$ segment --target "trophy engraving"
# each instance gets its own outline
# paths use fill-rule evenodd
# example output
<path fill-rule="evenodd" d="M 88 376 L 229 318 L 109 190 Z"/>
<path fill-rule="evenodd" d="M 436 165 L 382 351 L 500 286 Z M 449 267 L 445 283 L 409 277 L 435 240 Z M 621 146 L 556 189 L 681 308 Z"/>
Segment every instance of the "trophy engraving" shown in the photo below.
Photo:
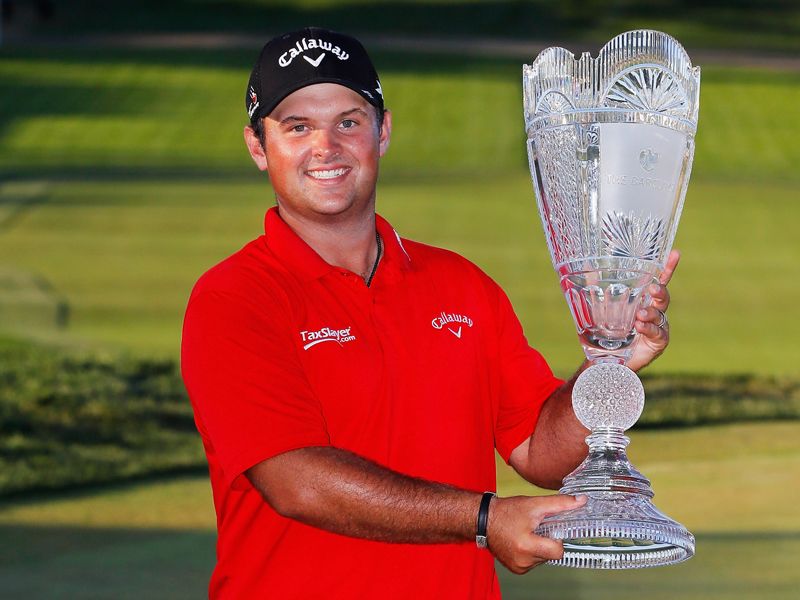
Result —
<path fill-rule="evenodd" d="M 658 31 L 638 30 L 620 34 L 605 45 L 594 60 L 587 52 L 578 58 L 564 48 L 548 48 L 523 69 L 524 112 L 530 170 L 550 254 L 585 353 L 592 365 L 576 379 L 572 400 L 576 416 L 592 433 L 586 438 L 590 453 L 579 467 L 564 479 L 562 493 L 587 495 L 584 507 L 545 518 L 536 533 L 564 541 L 565 556 L 553 565 L 608 569 L 639 568 L 677 563 L 694 555 L 694 539 L 690 532 L 655 508 L 650 482 L 629 463 L 625 450 L 629 440 L 623 433 L 638 420 L 644 405 L 644 390 L 637 376 L 625 366 L 636 338 L 634 326 L 637 311 L 651 301 L 646 290 L 663 269 L 674 240 L 691 171 L 699 104 L 700 73 L 676 39 Z"/>

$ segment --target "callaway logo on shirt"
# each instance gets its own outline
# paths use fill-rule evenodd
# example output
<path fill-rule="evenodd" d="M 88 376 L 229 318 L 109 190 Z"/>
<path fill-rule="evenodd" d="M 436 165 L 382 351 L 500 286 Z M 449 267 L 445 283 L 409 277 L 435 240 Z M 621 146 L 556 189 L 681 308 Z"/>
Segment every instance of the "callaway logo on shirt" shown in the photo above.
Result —
<path fill-rule="evenodd" d="M 473 321 L 469 316 L 451 313 L 447 313 L 443 311 L 438 315 L 432 319 L 431 324 L 433 328 L 439 330 L 445 327 L 455 336 L 460 339 L 462 334 L 462 324 L 466 325 L 471 328 L 473 325 Z"/>
<path fill-rule="evenodd" d="M 304 37 L 291 48 L 279 56 L 278 63 L 281 67 L 288 67 L 294 59 L 307 51 L 315 49 L 320 49 L 324 51 L 320 55 L 313 59 L 306 56 L 302 57 L 313 66 L 317 68 L 328 51 L 330 52 L 340 60 L 345 61 L 351 56 L 338 46 L 320 39 L 312 39 L 308 40 Z"/>

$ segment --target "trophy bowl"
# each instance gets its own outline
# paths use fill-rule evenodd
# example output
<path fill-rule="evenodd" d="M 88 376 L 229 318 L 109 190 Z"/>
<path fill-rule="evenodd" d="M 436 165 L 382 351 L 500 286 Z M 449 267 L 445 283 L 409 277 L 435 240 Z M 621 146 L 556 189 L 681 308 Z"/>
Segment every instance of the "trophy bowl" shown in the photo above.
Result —
<path fill-rule="evenodd" d="M 545 518 L 536 533 L 564 541 L 565 558 L 551 563 L 564 566 L 615 569 L 665 565 L 687 559 L 694 554 L 694 538 L 683 526 L 660 513 L 652 503 L 651 483 L 629 463 L 624 449 L 630 440 L 623 433 L 637 421 L 644 403 L 644 391 L 638 378 L 626 365 L 636 340 L 635 321 L 637 311 L 651 302 L 647 288 L 658 280 L 675 238 L 691 171 L 699 105 L 700 72 L 677 41 L 665 33 L 641 29 L 616 36 L 603 47 L 595 59 L 585 52 L 579 59 L 565 48 L 548 48 L 523 69 L 524 112 L 530 170 L 551 258 L 586 357 L 593 364 L 577 378 L 573 391 L 573 407 L 578 418 L 592 433 L 586 438 L 590 450 L 585 461 L 565 479 L 560 493 L 587 495 L 587 503 L 578 509 Z"/>

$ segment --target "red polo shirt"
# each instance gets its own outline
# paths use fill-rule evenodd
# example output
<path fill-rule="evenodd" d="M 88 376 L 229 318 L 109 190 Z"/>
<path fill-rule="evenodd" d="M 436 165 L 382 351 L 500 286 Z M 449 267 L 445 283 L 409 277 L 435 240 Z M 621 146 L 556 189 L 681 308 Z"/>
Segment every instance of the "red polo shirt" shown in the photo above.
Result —
<path fill-rule="evenodd" d="M 438 599 L 500 598 L 492 555 L 471 543 L 426 545 L 389 544 L 337 535 L 287 519 L 274 512 L 243 474 L 251 466 L 291 449 L 327 445 L 346 449 L 399 472 L 480 492 L 495 489 L 494 448 L 505 458 L 533 432 L 542 402 L 560 385 L 539 353 L 529 347 L 508 299 L 498 286 L 473 264 L 452 252 L 401 239 L 386 221 L 377 216 L 377 227 L 385 246 L 384 254 L 370 288 L 357 274 L 327 264 L 284 223 L 275 208 L 266 213 L 265 234 L 207 272 L 196 284 L 188 305 L 183 331 L 182 371 L 208 458 L 218 524 L 218 560 L 209 589 L 212 598 Z"/>

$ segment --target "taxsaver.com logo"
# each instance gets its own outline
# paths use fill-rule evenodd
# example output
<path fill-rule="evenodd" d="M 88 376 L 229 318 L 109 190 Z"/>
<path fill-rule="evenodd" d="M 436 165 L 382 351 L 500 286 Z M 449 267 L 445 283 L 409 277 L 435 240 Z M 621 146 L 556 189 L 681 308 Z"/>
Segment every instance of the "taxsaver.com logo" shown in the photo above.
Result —
<path fill-rule="evenodd" d="M 346 343 L 356 340 L 356 336 L 351 333 L 351 327 L 342 328 L 340 329 L 329 327 L 324 327 L 315 331 L 309 331 L 305 330 L 300 332 L 301 337 L 304 344 L 303 349 L 306 350 L 318 344 L 325 342 L 337 342 L 340 346 Z"/>
<path fill-rule="evenodd" d="M 280 55 L 277 63 L 282 67 L 286 67 L 290 65 L 295 58 L 310 50 L 322 50 L 322 53 L 313 59 L 308 56 L 303 56 L 304 59 L 316 68 L 322 62 L 328 51 L 340 60 L 344 61 L 349 59 L 349 54 L 337 45 L 327 42 L 322 39 L 307 39 L 304 37 L 288 50 Z"/>
<path fill-rule="evenodd" d="M 460 339 L 462 335 L 462 330 L 464 324 L 471 328 L 473 325 L 473 320 L 469 317 L 465 315 L 454 313 L 448 313 L 444 311 L 432 319 L 431 324 L 434 329 L 440 330 L 445 328 L 456 337 Z"/>

